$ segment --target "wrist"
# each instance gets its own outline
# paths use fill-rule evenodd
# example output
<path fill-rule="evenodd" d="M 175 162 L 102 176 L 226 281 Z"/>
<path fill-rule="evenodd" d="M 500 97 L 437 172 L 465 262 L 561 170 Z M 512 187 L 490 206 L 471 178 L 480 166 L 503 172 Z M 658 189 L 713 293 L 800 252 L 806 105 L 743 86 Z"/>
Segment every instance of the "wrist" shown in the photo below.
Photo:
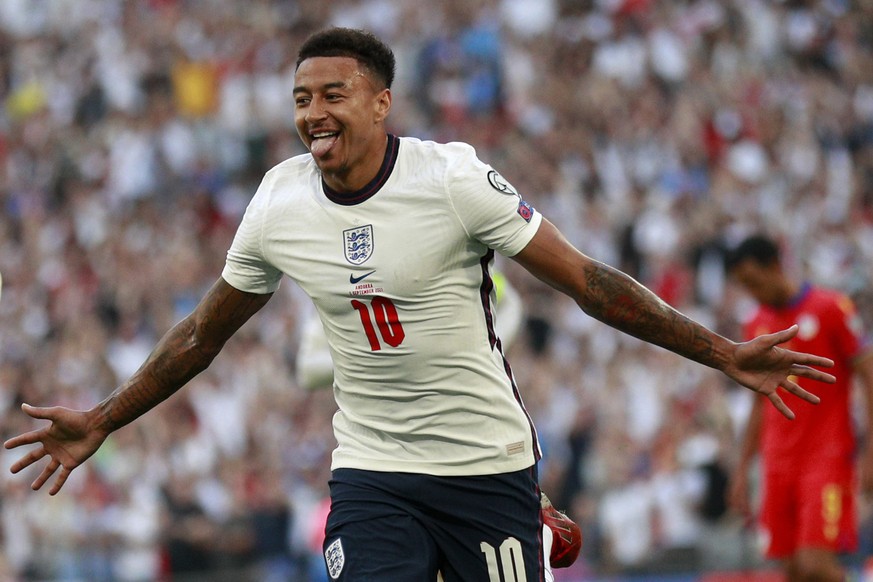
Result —
<path fill-rule="evenodd" d="M 113 431 L 120 427 L 113 419 L 111 413 L 111 406 L 110 399 L 107 399 L 85 412 L 88 426 L 90 430 L 101 435 L 104 439 Z"/>
<path fill-rule="evenodd" d="M 713 334 L 714 338 L 711 343 L 710 358 L 711 362 L 704 362 L 709 366 L 733 378 L 737 369 L 736 362 L 736 351 L 740 345 L 735 342 L 717 334 Z"/>

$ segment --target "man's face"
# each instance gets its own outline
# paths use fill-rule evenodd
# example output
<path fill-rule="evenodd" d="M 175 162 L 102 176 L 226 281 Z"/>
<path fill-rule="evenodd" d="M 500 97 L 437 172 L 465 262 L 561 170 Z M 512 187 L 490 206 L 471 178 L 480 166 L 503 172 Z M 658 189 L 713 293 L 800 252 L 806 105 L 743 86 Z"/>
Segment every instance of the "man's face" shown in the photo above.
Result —
<path fill-rule="evenodd" d="M 774 306 L 779 306 L 785 303 L 788 299 L 785 294 L 781 271 L 777 265 L 762 265 L 752 260 L 744 260 L 731 269 L 731 274 L 735 281 L 739 284 L 760 304 Z"/>
<path fill-rule="evenodd" d="M 374 164 L 376 171 L 383 160 L 380 153 L 384 152 L 385 134 L 383 122 L 390 108 L 390 90 L 377 88 L 356 60 L 349 57 L 315 57 L 304 60 L 299 66 L 295 76 L 295 123 L 299 136 L 310 151 L 317 165 L 326 177 L 333 176 L 346 180 L 357 171 L 364 171 Z"/>

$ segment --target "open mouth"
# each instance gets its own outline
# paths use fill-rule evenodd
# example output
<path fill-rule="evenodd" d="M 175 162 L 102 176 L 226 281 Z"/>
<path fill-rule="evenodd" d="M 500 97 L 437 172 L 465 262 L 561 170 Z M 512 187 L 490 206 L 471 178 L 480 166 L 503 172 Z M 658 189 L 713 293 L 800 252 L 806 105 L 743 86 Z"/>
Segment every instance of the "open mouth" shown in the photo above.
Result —
<path fill-rule="evenodd" d="M 311 133 L 312 140 L 310 144 L 310 151 L 313 156 L 318 157 L 323 157 L 328 153 L 335 144 L 339 136 L 339 132 L 331 132 L 324 131 L 320 132 Z"/>

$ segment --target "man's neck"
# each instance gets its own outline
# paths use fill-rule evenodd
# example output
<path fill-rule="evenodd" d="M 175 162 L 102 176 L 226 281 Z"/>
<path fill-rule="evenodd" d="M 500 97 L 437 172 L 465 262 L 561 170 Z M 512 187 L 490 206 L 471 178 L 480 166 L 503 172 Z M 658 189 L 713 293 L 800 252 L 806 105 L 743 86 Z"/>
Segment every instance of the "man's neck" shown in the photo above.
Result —
<path fill-rule="evenodd" d="M 786 307 L 792 304 L 797 299 L 803 288 L 802 283 L 785 278 L 780 285 L 780 302 L 778 307 Z"/>
<path fill-rule="evenodd" d="M 379 171 L 382 166 L 387 148 L 388 136 L 385 132 L 382 140 L 368 152 L 364 156 L 360 163 L 352 163 L 335 172 L 323 173 L 323 179 L 326 185 L 336 192 L 341 193 L 357 192 L 363 188 L 378 175 Z"/>

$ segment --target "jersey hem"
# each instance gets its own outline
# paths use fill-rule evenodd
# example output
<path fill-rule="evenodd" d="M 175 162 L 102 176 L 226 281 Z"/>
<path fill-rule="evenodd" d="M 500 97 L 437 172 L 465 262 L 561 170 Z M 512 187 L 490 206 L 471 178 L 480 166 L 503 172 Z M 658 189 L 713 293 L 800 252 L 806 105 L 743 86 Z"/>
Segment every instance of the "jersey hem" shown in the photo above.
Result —
<path fill-rule="evenodd" d="M 342 469 L 353 469 L 384 472 L 411 473 L 447 477 L 492 475 L 520 471 L 531 467 L 536 464 L 536 460 L 527 454 L 524 458 L 503 463 L 481 463 L 459 466 L 448 466 L 444 464 L 438 464 L 411 462 L 399 462 L 395 460 L 350 458 L 346 459 L 334 459 L 331 465 L 331 470 Z"/>

